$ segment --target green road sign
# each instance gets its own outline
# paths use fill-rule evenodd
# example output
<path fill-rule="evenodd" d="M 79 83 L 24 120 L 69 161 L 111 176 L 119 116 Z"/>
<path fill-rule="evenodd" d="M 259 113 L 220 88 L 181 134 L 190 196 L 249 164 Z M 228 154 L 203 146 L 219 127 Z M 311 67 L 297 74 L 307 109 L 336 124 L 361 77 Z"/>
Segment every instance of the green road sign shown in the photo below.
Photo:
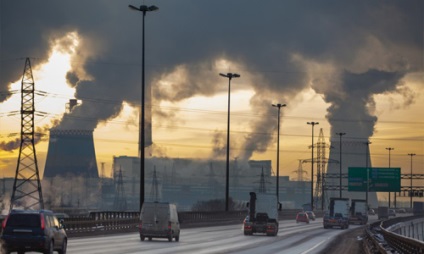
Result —
<path fill-rule="evenodd" d="M 368 172 L 368 192 L 400 192 L 401 181 L 400 172 L 400 168 L 376 168 L 354 167 L 348 167 L 348 191 L 357 192 L 367 192 L 367 170 Z"/>

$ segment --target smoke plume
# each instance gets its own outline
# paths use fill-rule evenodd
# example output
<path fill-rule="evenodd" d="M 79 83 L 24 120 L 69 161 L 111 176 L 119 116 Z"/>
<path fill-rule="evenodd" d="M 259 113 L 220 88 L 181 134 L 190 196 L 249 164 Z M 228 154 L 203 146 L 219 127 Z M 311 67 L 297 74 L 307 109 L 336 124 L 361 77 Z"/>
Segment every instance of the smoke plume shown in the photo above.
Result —
<path fill-rule="evenodd" d="M 310 86 L 330 104 L 327 117 L 335 131 L 351 128 L 358 131 L 358 136 L 366 138 L 372 135 L 377 118 L 373 111 L 374 102 L 373 95 L 389 92 L 402 91 L 401 79 L 410 73 L 422 71 L 423 24 L 422 19 L 423 2 L 419 0 L 401 1 L 390 0 L 386 1 L 286 1 L 268 0 L 259 5 L 254 0 L 235 0 L 197 1 L 187 0 L 171 1 L 157 0 L 141 4 L 156 4 L 160 9 L 156 12 L 148 13 L 145 18 L 146 36 L 146 83 L 152 86 L 154 105 L 164 101 L 176 102 L 198 95 L 210 96 L 222 91 L 223 85 L 217 73 L 230 71 L 241 72 L 244 82 L 257 93 L 251 101 L 252 111 L 264 114 L 263 118 L 250 123 L 252 134 L 246 136 L 243 158 L 247 159 L 255 152 L 264 151 L 273 139 L 269 136 L 259 134 L 275 131 L 275 126 L 268 124 L 277 117 L 270 104 L 276 101 L 290 104 L 290 98 Z M 75 50 L 72 61 L 72 70 L 67 74 L 69 85 L 76 88 L 75 98 L 84 101 L 62 119 L 59 128 L 95 129 L 98 124 L 119 115 L 124 101 L 138 108 L 140 104 L 141 32 L 142 14 L 128 9 L 128 4 L 139 5 L 140 1 L 123 2 L 110 0 L 72 1 L 1 1 L 0 76 L 0 91 L 10 90 L 10 82 L 16 81 L 22 73 L 22 58 L 27 56 L 36 58 L 35 65 L 41 64 L 47 60 L 53 44 L 59 42 L 63 50 Z M 328 67 L 331 71 L 322 71 L 322 67 Z M 9 97 L 1 96 L 0 103 Z M 76 36 L 66 40 L 71 33 Z M 172 82 L 162 83 L 166 78 Z M 78 45 L 73 44 L 78 38 Z"/>

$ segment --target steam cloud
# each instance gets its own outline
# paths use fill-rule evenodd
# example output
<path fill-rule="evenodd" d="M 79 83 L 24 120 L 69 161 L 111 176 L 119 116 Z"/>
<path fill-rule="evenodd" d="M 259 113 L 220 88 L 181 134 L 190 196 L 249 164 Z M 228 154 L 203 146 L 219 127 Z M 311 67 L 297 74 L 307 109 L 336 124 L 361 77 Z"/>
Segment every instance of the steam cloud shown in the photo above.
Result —
<path fill-rule="evenodd" d="M 386 1 L 283 1 L 271 0 L 262 2 L 259 7 L 256 0 L 239 0 L 194 1 L 186 0 L 172 1 L 156 0 L 146 4 L 156 4 L 161 10 L 146 15 L 146 83 L 152 86 L 155 104 L 165 101 L 177 102 L 196 95 L 212 95 L 222 90 L 222 80 L 218 80 L 217 72 L 227 72 L 214 63 L 223 59 L 231 63 L 231 69 L 242 74 L 250 74 L 249 84 L 257 93 L 251 101 L 251 108 L 265 116 L 256 122 L 251 122 L 252 134 L 246 137 L 242 158 L 247 159 L 255 152 L 263 152 L 272 140 L 271 136 L 259 135 L 255 133 L 270 133 L 277 128 L 269 123 L 277 116 L 270 105 L 276 101 L 290 104 L 290 98 L 310 86 L 330 104 L 327 116 L 334 130 L 354 130 L 355 136 L 367 138 L 372 135 L 377 118 L 373 113 L 373 95 L 389 92 L 399 92 L 404 96 L 401 79 L 412 72 L 422 71 L 423 24 L 422 19 L 423 2 L 419 0 L 401 1 L 390 0 Z M 36 58 L 35 65 L 47 61 L 53 42 L 60 40 L 63 50 L 68 50 L 73 41 L 64 39 L 68 33 L 76 33 L 81 40 L 73 60 L 72 70 L 67 75 L 69 84 L 77 89 L 75 97 L 84 101 L 60 122 L 59 128 L 95 129 L 99 122 L 118 116 L 124 101 L 139 107 L 140 83 L 141 33 L 141 14 L 127 9 L 128 4 L 139 5 L 140 1 L 123 2 L 110 0 L 72 1 L 40 1 L 1 1 L 0 76 L 0 91 L 7 91 L 11 82 L 17 80 L 22 73 L 22 61 L 17 59 L 28 56 Z M 165 78 L 172 80 L 172 84 L 163 85 L 159 82 Z M 353 121 L 347 123 L 339 120 L 347 117 Z M 414 101 L 409 92 L 407 101 Z M 0 103 L 8 98 L 2 95 Z"/>

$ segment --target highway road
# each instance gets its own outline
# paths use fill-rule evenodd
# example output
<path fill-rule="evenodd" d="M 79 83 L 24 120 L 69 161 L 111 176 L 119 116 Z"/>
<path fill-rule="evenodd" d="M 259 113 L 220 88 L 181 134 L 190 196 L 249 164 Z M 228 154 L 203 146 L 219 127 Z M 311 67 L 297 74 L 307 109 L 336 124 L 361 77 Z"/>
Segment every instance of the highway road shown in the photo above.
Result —
<path fill-rule="evenodd" d="M 324 229 L 322 225 L 322 218 L 318 218 L 309 224 L 303 223 L 296 223 L 295 220 L 285 221 L 280 221 L 279 231 L 278 236 L 272 237 L 261 235 L 245 236 L 242 231 L 242 225 L 230 225 L 198 228 L 182 229 L 179 242 L 174 241 L 170 242 L 166 239 L 154 239 L 150 241 L 141 242 L 138 233 L 129 233 L 117 235 L 79 238 L 73 238 L 69 239 L 68 248 L 68 254 L 114 254 L 147 253 L 151 254 L 186 253 L 206 254 L 209 253 L 234 253 L 238 254 L 249 253 L 259 253 L 263 254 L 272 253 L 310 254 L 315 253 L 319 253 L 337 235 L 346 231 L 337 228 L 333 229 Z M 359 227 L 351 225 L 349 230 Z"/>

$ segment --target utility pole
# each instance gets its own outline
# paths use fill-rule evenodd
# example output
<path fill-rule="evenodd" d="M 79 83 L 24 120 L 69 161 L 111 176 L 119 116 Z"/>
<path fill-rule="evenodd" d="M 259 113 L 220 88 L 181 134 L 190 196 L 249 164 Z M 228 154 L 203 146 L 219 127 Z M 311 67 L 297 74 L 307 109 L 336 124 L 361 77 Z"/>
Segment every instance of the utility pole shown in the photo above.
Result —
<path fill-rule="evenodd" d="M 146 129 L 145 122 L 145 17 L 147 12 L 156 11 L 160 8 L 153 5 L 151 6 L 142 5 L 138 8 L 129 4 L 129 9 L 142 12 L 142 66 L 141 89 L 141 103 L 140 126 L 140 138 L 139 142 L 140 164 L 140 202 L 139 200 L 140 212 L 144 202 L 145 196 L 145 144 L 146 146 L 145 137 L 145 127 Z"/>
<path fill-rule="evenodd" d="M 413 176 L 412 169 L 412 157 L 416 155 L 415 153 L 410 153 L 408 154 L 411 158 L 410 163 L 410 191 L 411 189 L 410 194 L 410 208 L 414 207 L 412 205 L 413 189 L 412 180 Z"/>
<path fill-rule="evenodd" d="M 340 132 L 341 133 L 337 133 L 335 134 L 340 136 L 340 158 L 339 167 L 340 165 L 339 174 L 339 185 L 340 191 L 339 195 L 341 199 L 342 197 L 342 136 L 345 135 L 346 135 L 346 133 Z"/>
<path fill-rule="evenodd" d="M 223 77 L 228 78 L 229 81 L 228 86 L 228 104 L 227 125 L 227 141 L 226 162 L 226 179 L 225 200 L 225 211 L 229 211 L 229 160 L 230 140 L 230 100 L 231 84 L 231 80 L 234 78 L 239 78 L 240 76 L 239 74 L 235 73 L 229 73 L 225 74 L 221 73 L 219 75 Z"/>
<path fill-rule="evenodd" d="M 314 208 L 314 202 L 313 198 L 314 194 L 314 158 L 314 126 L 319 124 L 319 122 L 307 122 L 308 125 L 312 125 L 312 152 L 311 175 L 311 209 L 313 212 Z"/>
<path fill-rule="evenodd" d="M 286 105 L 287 104 L 282 104 L 278 103 L 280 104 L 272 104 L 273 107 L 277 107 L 278 109 L 278 127 L 277 134 L 277 157 L 276 182 L 276 192 L 278 204 L 280 202 L 279 197 L 279 150 L 280 142 L 279 144 L 280 136 L 280 113 L 281 107 L 285 107 Z"/>
<path fill-rule="evenodd" d="M 369 207 L 368 200 L 369 184 L 369 171 L 368 164 L 369 150 L 369 146 L 371 143 L 372 142 L 368 141 L 364 143 L 366 146 L 366 176 L 367 180 L 366 187 L 366 198 L 367 210 Z"/>
<path fill-rule="evenodd" d="M 389 147 L 385 149 L 389 151 L 389 168 L 391 168 L 391 151 L 395 149 L 391 147 Z M 391 205 L 391 192 L 388 192 L 389 196 L 388 197 L 388 206 L 390 209 Z M 396 201 L 394 207 L 396 208 Z M 396 197 L 396 193 L 395 191 L 395 195 Z"/>

